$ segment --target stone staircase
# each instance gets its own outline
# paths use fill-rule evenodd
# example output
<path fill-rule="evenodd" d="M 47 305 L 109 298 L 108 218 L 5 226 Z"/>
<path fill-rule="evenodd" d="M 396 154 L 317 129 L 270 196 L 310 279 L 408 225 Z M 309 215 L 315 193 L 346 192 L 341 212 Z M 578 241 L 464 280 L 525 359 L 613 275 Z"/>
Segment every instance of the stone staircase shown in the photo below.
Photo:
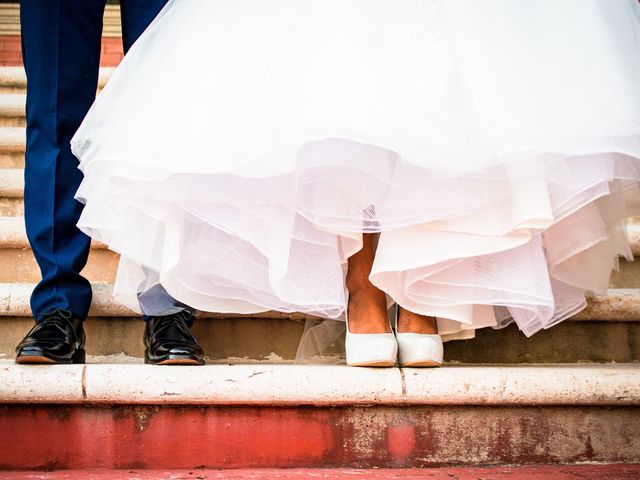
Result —
<path fill-rule="evenodd" d="M 274 313 L 250 316 L 204 314 L 193 328 L 210 358 L 207 367 L 153 367 L 141 365 L 143 322 L 132 312 L 114 302 L 110 294 L 118 257 L 95 242 L 85 272 L 94 285 L 94 301 L 87 324 L 89 364 L 66 366 L 15 366 L 12 349 L 32 324 L 28 295 L 40 276 L 24 232 L 23 186 L 25 77 L 21 67 L 0 67 L 0 431 L 12 434 L 0 436 L 0 469 L 136 468 L 323 467 L 410 467 L 455 464 L 465 465 L 596 462 L 640 464 L 640 263 L 623 262 L 607 296 L 591 298 L 589 308 L 573 319 L 527 339 L 514 328 L 480 331 L 476 339 L 446 343 L 446 366 L 440 369 L 354 369 L 339 365 L 291 365 L 304 327 L 303 317 Z M 635 253 L 640 255 L 640 219 L 629 219 L 629 235 Z M 107 82 L 111 69 L 101 70 L 100 87 Z"/>

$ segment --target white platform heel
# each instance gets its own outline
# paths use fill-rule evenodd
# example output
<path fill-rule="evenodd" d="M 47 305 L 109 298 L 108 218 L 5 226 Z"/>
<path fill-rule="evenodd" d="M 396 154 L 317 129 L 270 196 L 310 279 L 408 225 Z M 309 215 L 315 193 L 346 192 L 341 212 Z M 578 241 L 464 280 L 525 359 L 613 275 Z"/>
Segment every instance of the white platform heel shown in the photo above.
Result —
<path fill-rule="evenodd" d="M 394 333 L 357 334 L 351 333 L 349 328 L 348 311 L 349 302 L 347 297 L 347 307 L 345 315 L 346 323 L 346 338 L 345 342 L 346 358 L 346 362 L 348 366 L 369 367 L 392 367 L 396 365 L 398 350 L 398 345 Z"/>
<path fill-rule="evenodd" d="M 401 333 L 397 331 L 400 308 L 399 305 L 396 311 L 396 336 L 398 347 L 398 359 L 400 367 L 437 367 L 441 365 L 443 361 L 443 344 L 440 334 L 435 334 Z"/>

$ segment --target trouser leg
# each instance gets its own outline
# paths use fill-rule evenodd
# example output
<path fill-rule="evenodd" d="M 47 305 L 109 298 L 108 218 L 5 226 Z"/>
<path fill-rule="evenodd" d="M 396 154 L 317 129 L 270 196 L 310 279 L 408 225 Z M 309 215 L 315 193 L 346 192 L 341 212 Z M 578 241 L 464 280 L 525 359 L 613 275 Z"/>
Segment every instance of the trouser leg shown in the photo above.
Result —
<path fill-rule="evenodd" d="M 23 54 L 27 80 L 27 141 L 25 165 L 25 214 L 27 235 L 43 277 L 32 294 L 31 305 L 36 320 L 42 314 L 54 308 L 61 308 L 71 311 L 75 317 L 85 319 L 91 302 L 91 285 L 80 273 L 87 261 L 91 240 L 75 227 L 83 206 L 73 198 L 82 178 L 77 159 L 71 154 L 70 141 L 94 100 L 98 77 L 103 13 L 106 0 L 21 0 L 21 17 Z"/>
<path fill-rule="evenodd" d="M 145 320 L 155 316 L 163 316 L 177 313 L 183 310 L 188 310 L 194 313 L 194 309 L 174 299 L 169 294 L 160 283 L 159 274 L 154 271 L 144 268 L 145 278 L 144 282 L 140 286 L 140 292 L 138 295 L 139 304 Z"/>
<path fill-rule="evenodd" d="M 133 44 L 144 31 L 166 4 L 168 0 L 121 0 L 121 17 L 122 23 L 123 45 L 126 53 Z"/>

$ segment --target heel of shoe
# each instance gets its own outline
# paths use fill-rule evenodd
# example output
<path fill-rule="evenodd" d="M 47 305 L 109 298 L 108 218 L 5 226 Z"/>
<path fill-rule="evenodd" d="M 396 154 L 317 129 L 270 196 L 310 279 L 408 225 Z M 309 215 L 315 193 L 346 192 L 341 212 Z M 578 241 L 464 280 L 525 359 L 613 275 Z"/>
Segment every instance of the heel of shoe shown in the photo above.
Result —
<path fill-rule="evenodd" d="M 86 363 L 86 351 L 83 349 L 79 349 L 73 354 L 72 359 L 72 363 L 77 364 L 82 364 Z"/>

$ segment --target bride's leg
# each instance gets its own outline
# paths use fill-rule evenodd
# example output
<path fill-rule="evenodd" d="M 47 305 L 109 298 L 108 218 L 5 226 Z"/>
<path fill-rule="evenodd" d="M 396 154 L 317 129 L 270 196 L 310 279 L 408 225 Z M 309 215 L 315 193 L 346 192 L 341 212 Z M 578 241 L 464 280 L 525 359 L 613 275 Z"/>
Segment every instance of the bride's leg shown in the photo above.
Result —
<path fill-rule="evenodd" d="M 398 319 L 397 331 L 401 333 L 435 334 L 438 333 L 436 318 L 418 314 L 403 308 L 399 307 L 400 309 Z"/>
<path fill-rule="evenodd" d="M 363 249 L 348 259 L 348 270 L 346 280 L 346 285 L 349 292 L 349 326 L 351 333 L 387 333 L 391 332 L 388 320 L 385 294 L 371 283 L 368 278 L 373 264 L 374 256 L 374 247 L 373 234 L 363 234 Z"/>

